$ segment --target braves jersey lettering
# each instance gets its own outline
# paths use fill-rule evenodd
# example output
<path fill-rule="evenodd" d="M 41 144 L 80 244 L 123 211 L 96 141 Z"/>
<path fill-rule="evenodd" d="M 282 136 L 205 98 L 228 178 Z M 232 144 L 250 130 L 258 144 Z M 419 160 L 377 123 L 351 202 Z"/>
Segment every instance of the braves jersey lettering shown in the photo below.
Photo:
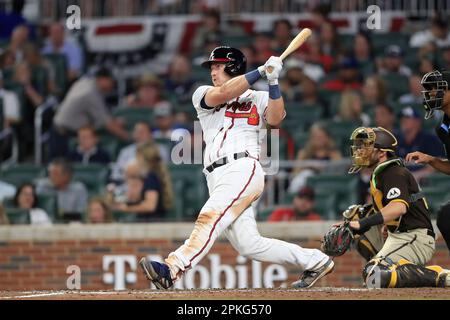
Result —
<path fill-rule="evenodd" d="M 247 90 L 244 94 L 230 101 L 218 108 L 208 109 L 202 108 L 201 102 L 207 91 L 212 86 L 201 86 L 195 91 L 192 101 L 195 108 L 203 130 L 203 135 L 206 146 L 204 156 L 204 163 L 205 167 L 219 159 L 232 154 L 248 151 L 255 159 L 259 156 L 261 149 L 261 144 L 263 136 L 258 133 L 260 129 L 265 128 L 266 122 L 264 116 L 268 103 L 268 92 L 262 91 Z"/>

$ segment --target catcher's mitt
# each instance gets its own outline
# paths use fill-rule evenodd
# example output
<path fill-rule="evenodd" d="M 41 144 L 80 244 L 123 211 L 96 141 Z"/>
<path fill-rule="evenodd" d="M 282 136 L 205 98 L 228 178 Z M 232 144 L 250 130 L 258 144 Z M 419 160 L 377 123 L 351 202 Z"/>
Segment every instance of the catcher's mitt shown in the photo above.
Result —
<path fill-rule="evenodd" d="M 322 251 L 326 254 L 330 256 L 340 256 L 344 254 L 350 247 L 352 243 L 353 237 L 354 239 L 353 233 L 349 226 L 348 221 L 342 224 L 337 226 L 333 226 L 324 236 L 322 243 Z"/>

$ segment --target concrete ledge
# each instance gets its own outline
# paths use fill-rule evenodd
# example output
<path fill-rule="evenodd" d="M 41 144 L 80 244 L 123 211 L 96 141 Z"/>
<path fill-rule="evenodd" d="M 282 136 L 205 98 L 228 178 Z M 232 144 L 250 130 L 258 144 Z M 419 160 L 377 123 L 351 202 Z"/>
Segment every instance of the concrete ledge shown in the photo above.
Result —
<path fill-rule="evenodd" d="M 161 239 L 184 240 L 189 236 L 194 226 L 194 223 L 154 223 L 150 224 L 127 224 L 75 225 L 34 226 L 26 225 L 4 226 L 0 226 L 0 241 L 25 241 L 82 240 L 117 239 Z M 270 223 L 264 222 L 258 224 L 259 230 L 261 234 L 267 237 L 282 238 L 300 238 L 321 237 L 329 228 L 333 223 L 331 220 L 326 222 L 290 222 Z"/>
<path fill-rule="evenodd" d="M 156 239 L 185 240 L 190 235 L 195 223 L 150 223 L 148 224 L 113 224 L 91 225 L 80 225 L 76 224 L 70 225 L 38 226 L 23 225 L 9 226 L 0 226 L 0 241 L 42 241 L 65 240 L 88 240 L 111 239 Z M 272 223 L 262 222 L 257 225 L 262 236 L 274 238 L 285 239 L 321 238 L 336 221 L 325 221 L 323 222 L 288 222 Z M 436 221 L 432 221 L 436 232 L 438 233 L 435 222 Z"/>

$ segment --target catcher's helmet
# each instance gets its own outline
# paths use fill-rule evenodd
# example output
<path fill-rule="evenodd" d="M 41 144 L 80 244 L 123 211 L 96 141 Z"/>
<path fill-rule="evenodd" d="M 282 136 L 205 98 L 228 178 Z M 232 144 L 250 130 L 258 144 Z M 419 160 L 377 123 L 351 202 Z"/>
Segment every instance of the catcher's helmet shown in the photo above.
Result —
<path fill-rule="evenodd" d="M 449 88 L 450 76 L 450 72 L 441 72 L 437 70 L 426 73 L 421 80 L 421 84 L 424 89 L 422 92 L 424 98 L 424 102 L 423 106 L 426 110 L 425 119 L 429 119 L 433 114 L 435 110 L 442 109 L 443 105 L 443 101 L 445 93 Z M 434 91 L 434 95 L 430 94 Z"/>
<path fill-rule="evenodd" d="M 225 72 L 232 77 L 244 74 L 246 71 L 246 67 L 247 63 L 245 55 L 238 49 L 226 46 L 216 47 L 212 52 L 208 60 L 202 63 L 202 67 L 210 69 L 211 63 L 225 63 Z"/>
<path fill-rule="evenodd" d="M 374 149 L 377 149 L 395 154 L 397 146 L 397 140 L 393 134 L 387 130 L 381 127 L 376 127 L 372 128 L 366 127 L 360 127 L 354 130 L 350 138 L 351 144 L 351 150 L 352 166 L 348 172 L 353 173 L 360 171 L 364 167 L 371 166 L 371 157 Z"/>

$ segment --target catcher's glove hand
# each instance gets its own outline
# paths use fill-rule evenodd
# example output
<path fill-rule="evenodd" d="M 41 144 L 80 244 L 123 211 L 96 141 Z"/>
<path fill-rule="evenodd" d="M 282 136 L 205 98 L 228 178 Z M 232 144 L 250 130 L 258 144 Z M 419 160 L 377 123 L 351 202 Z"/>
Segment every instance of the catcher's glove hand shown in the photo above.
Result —
<path fill-rule="evenodd" d="M 373 214 L 374 210 L 373 205 L 371 204 L 366 204 L 364 205 L 352 205 L 347 208 L 342 214 L 343 216 L 345 221 L 359 220 Z"/>
<path fill-rule="evenodd" d="M 354 236 L 348 222 L 344 222 L 343 224 L 337 226 L 333 226 L 324 236 L 321 247 L 322 251 L 326 254 L 330 256 L 340 256 L 344 254 L 350 247 L 352 243 Z"/>

